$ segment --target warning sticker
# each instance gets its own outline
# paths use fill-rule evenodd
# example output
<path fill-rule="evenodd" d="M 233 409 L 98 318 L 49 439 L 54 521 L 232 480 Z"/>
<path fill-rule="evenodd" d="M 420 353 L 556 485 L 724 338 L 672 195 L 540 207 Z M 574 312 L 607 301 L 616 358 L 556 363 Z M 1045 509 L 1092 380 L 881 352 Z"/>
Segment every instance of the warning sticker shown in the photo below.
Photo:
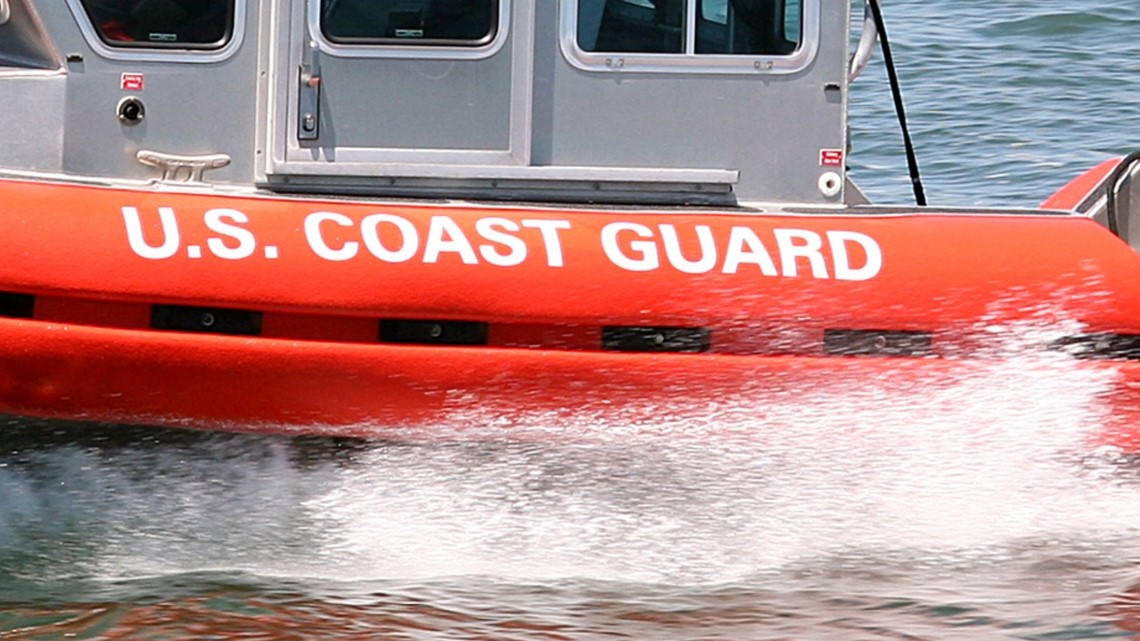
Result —
<path fill-rule="evenodd" d="M 838 167 L 843 165 L 844 152 L 840 149 L 821 149 L 819 164 L 822 166 Z"/>
<path fill-rule="evenodd" d="M 144 87 L 144 75 L 141 73 L 129 73 L 125 72 L 121 74 L 121 89 L 127 91 L 142 91 Z"/>

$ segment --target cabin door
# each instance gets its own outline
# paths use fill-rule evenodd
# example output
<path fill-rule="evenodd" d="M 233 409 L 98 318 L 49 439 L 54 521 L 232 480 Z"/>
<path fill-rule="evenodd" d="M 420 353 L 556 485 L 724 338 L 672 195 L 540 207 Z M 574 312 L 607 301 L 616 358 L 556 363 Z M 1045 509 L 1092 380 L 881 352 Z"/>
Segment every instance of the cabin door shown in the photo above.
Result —
<path fill-rule="evenodd" d="M 266 19 L 278 33 L 270 45 L 272 65 L 267 81 L 269 117 L 262 123 L 268 152 L 263 177 L 270 183 L 365 184 L 384 177 L 451 178 L 470 176 L 474 166 L 526 165 L 528 161 L 527 121 L 530 89 L 531 3 L 502 0 L 286 0 L 275 6 L 280 15 Z"/>

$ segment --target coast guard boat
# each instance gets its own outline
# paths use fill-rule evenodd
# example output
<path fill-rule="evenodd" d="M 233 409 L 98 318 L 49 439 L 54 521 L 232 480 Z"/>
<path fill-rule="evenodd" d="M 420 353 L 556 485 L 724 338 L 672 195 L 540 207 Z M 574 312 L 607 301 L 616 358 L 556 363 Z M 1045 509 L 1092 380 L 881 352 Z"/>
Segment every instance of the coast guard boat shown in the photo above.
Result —
<path fill-rule="evenodd" d="M 874 4 L 861 22 L 844 0 L 0 0 L 0 384 L 0 413 L 65 419 L 362 436 L 447 424 L 456 417 L 529 412 L 707 412 L 715 399 L 741 394 L 950 378 L 1007 358 L 1089 372 L 1104 379 L 1104 442 L 1140 448 L 1133 419 L 1140 407 L 1140 223 L 1133 222 L 1131 158 L 1109 160 L 1062 188 L 1038 209 L 994 210 L 871 205 L 846 174 L 848 86 L 884 32 Z M 864 24 L 863 38 L 852 57 L 851 24 Z"/>

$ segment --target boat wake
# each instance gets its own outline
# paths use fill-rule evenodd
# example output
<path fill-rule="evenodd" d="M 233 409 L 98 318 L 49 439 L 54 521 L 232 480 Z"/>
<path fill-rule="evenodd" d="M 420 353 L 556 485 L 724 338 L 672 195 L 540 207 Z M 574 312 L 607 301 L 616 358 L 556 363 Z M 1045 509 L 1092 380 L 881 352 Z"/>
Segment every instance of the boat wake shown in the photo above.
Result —
<path fill-rule="evenodd" d="M 1089 455 L 1088 442 L 1102 418 L 1099 400 L 1110 375 L 1059 359 L 1034 365 L 997 361 L 952 380 L 883 374 L 838 387 L 792 390 L 762 381 L 738 398 L 702 399 L 703 418 L 662 408 L 653 421 L 630 421 L 598 415 L 540 414 L 484 423 L 475 411 L 453 432 L 409 432 L 401 442 L 364 442 L 13 421 L 5 430 L 24 438 L 0 459 L 0 557 L 15 577 L 78 575 L 107 580 L 213 570 L 355 582 L 476 575 L 543 581 L 569 579 L 675 584 L 729 584 L 827 558 L 984 554 L 1037 541 L 1119 541 L 1140 529 L 1140 501 L 1122 463 L 1110 451 Z"/>
<path fill-rule="evenodd" d="M 585 631 L 699 625 L 727 626 L 724 638 L 755 637 L 778 612 L 833 612 L 838 619 L 802 621 L 798 634 L 814 633 L 818 625 L 863 631 L 900 625 L 898 617 L 982 618 L 1055 631 L 1059 614 L 1089 618 L 1088 593 L 1125 595 L 1136 576 L 1122 559 L 1140 559 L 1140 475 L 1132 461 L 1107 449 L 1089 454 L 1088 441 L 1102 418 L 1100 399 L 1112 376 L 1059 357 L 1034 367 L 1000 360 L 951 379 L 882 375 L 848 385 L 796 390 L 758 383 L 749 396 L 704 400 L 705 420 L 662 412 L 650 423 L 597 415 L 543 414 L 480 424 L 477 412 L 453 435 L 385 442 L 12 421 L 3 429 L 11 436 L 0 466 L 0 602 L 163 602 L 138 625 L 159 626 L 151 617 L 213 621 L 222 629 L 270 624 L 215 611 L 266 607 L 263 599 L 296 599 L 270 627 L 301 619 L 340 638 L 347 619 L 392 625 L 393 607 L 413 630 L 430 619 L 450 630 L 461 612 L 477 626 L 497 625 L 501 611 L 485 603 L 520 603 L 517 618 L 541 626 L 574 612 L 591 612 Z M 671 619 L 677 607 L 699 609 L 697 618 Z"/>

